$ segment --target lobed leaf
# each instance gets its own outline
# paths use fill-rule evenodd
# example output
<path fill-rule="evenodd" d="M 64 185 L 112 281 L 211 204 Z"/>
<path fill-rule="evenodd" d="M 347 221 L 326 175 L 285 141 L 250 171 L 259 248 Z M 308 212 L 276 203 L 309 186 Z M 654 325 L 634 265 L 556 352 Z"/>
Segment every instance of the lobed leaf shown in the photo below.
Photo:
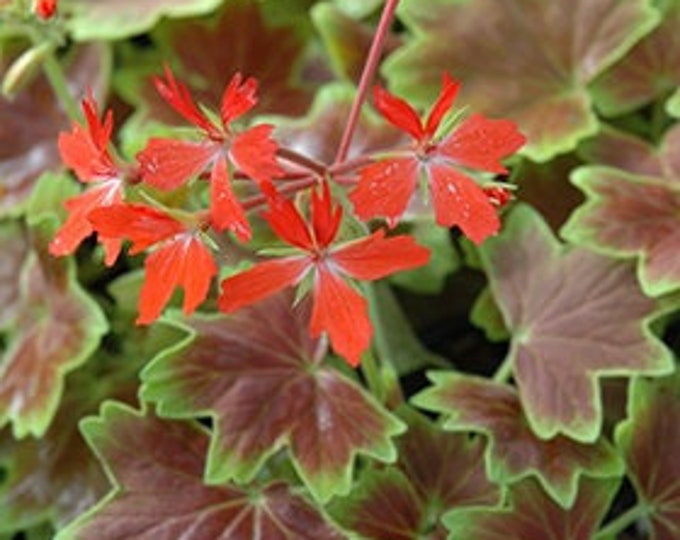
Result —
<path fill-rule="evenodd" d="M 656 312 L 655 302 L 644 295 L 637 284 L 633 266 L 579 248 L 567 249 L 556 240 L 545 223 L 536 212 L 525 206 L 517 206 L 511 215 L 502 234 L 487 241 L 480 249 L 483 264 L 506 325 L 512 334 L 510 358 L 522 405 L 532 430 L 541 438 L 548 439 L 561 433 L 582 442 L 595 442 L 601 430 L 602 416 L 598 378 L 604 376 L 660 375 L 669 372 L 674 366 L 669 352 L 648 328 Z"/>
<path fill-rule="evenodd" d="M 84 435 L 104 465 L 108 476 L 115 487 L 97 506 L 60 531 L 55 540 L 70 540 L 96 538 L 100 540 L 169 540 L 179 538 L 208 538 L 218 540 L 247 540 L 258 537 L 276 540 L 295 538 L 314 540 L 330 540 L 344 538 L 318 510 L 280 481 L 261 488 L 242 489 L 231 485 L 207 486 L 201 481 L 209 439 L 204 430 L 186 422 L 172 422 L 161 420 L 148 413 L 144 415 L 118 403 L 108 401 L 102 409 L 101 416 L 83 421 Z"/>
<path fill-rule="evenodd" d="M 570 508 L 576 501 L 579 479 L 582 475 L 592 477 L 619 477 L 623 472 L 623 466 L 616 452 L 602 437 L 593 444 L 583 444 L 560 435 L 547 439 L 541 439 L 535 435 L 528 424 L 516 391 L 511 387 L 485 379 L 456 373 L 433 372 L 429 376 L 434 385 L 414 397 L 413 402 L 427 409 L 446 414 L 445 429 L 465 432 L 470 430 L 484 433 L 489 439 L 485 460 L 489 478 L 502 484 L 510 484 L 528 476 L 536 478 L 552 499 L 564 508 Z"/>
<path fill-rule="evenodd" d="M 414 34 L 413 39 L 389 58 L 384 71 L 394 91 L 424 105 L 435 95 L 443 71 L 463 81 L 461 101 L 488 115 L 515 120 L 529 141 L 523 152 L 535 161 L 545 161 L 558 154 L 573 149 L 580 139 L 595 132 L 598 126 L 587 87 L 594 79 L 623 55 L 658 23 L 659 17 L 648 0 L 575 0 L 571 2 L 546 2 L 542 0 L 509 0 L 501 2 L 494 0 L 433 0 L 426 11 L 418 0 L 408 0 L 402 3 L 401 17 Z"/>
<path fill-rule="evenodd" d="M 676 374 L 668 378 L 651 381 L 640 378 L 634 382 L 631 400 L 629 402 L 629 418 L 616 429 L 616 442 L 625 457 L 628 472 L 640 502 L 649 510 L 648 518 L 651 523 L 650 540 L 671 540 L 680 537 L 680 462 L 677 458 L 680 452 L 680 432 L 677 428 L 680 423 L 680 377 Z"/>
<path fill-rule="evenodd" d="M 396 456 L 390 437 L 403 431 L 403 424 L 384 410 L 371 396 L 348 378 L 320 363 L 324 345 L 308 336 L 310 309 L 307 302 L 291 309 L 292 295 L 285 293 L 240 310 L 231 316 L 195 317 L 185 327 L 190 334 L 185 343 L 174 351 L 161 355 L 144 370 L 142 396 L 157 403 L 160 415 L 181 418 L 211 415 L 215 426 L 205 475 L 212 482 L 221 482 L 231 479 L 241 482 L 250 481 L 269 457 L 284 446 L 288 447 L 294 466 L 314 496 L 323 501 L 338 493 L 347 493 L 351 485 L 352 469 L 356 454 L 363 453 L 385 461 L 393 461 Z"/>

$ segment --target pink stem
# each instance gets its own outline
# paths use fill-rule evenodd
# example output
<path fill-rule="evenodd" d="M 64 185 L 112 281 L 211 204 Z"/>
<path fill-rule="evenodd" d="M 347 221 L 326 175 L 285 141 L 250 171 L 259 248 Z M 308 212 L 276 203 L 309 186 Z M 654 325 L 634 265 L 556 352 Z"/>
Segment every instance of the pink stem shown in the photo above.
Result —
<path fill-rule="evenodd" d="M 386 0 L 386 2 L 363 69 L 358 88 L 341 141 L 336 156 L 334 163 L 336 165 L 344 161 L 347 155 L 353 134 L 356 128 L 357 123 L 362 106 L 366 98 L 369 86 L 374 76 L 380 58 L 384 43 L 397 7 L 399 0 Z"/>

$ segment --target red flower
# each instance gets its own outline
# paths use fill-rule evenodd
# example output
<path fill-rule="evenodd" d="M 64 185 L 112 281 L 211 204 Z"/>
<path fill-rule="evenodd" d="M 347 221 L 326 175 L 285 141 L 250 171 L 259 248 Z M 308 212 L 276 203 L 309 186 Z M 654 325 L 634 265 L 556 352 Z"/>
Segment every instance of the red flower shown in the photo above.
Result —
<path fill-rule="evenodd" d="M 143 205 L 118 204 L 96 210 L 90 213 L 90 220 L 98 233 L 111 238 L 124 238 L 132 240 L 130 254 L 137 254 L 156 244 L 161 245 L 145 259 L 145 268 L 146 274 L 139 301 L 139 316 L 136 324 L 149 324 L 157 318 L 177 287 L 183 288 L 184 292 L 183 310 L 186 315 L 190 315 L 207 296 L 211 280 L 217 274 L 217 267 L 209 250 L 199 238 L 200 228 L 186 225 L 163 212 Z"/>
<path fill-rule="evenodd" d="M 346 277 L 364 280 L 375 280 L 396 272 L 417 267 L 426 263 L 429 257 L 428 250 L 418 245 L 408 236 L 385 238 L 383 229 L 367 237 L 333 246 L 342 219 L 342 208 L 333 205 L 328 187 L 325 183 L 320 194 L 313 190 L 311 197 L 311 224 L 308 224 L 293 204 L 276 193 L 271 194 L 270 210 L 265 216 L 275 234 L 302 253 L 259 263 L 252 268 L 223 281 L 219 307 L 223 312 L 232 312 L 243 306 L 254 303 L 289 286 L 298 284 L 311 272 L 313 284 L 313 305 L 310 330 L 314 337 L 326 332 L 335 351 L 346 359 L 353 367 L 359 364 L 361 354 L 368 347 L 372 333 L 372 328 L 368 317 L 366 300 L 346 281 Z"/>
<path fill-rule="evenodd" d="M 70 133 L 60 133 L 58 144 L 63 162 L 74 171 L 79 180 L 91 185 L 86 191 L 65 201 L 64 205 L 68 212 L 67 220 L 57 232 L 49 247 L 50 253 L 56 256 L 61 256 L 73 253 L 84 239 L 93 233 L 93 229 L 88 219 L 90 212 L 97 208 L 118 203 L 122 200 L 123 186 L 123 175 L 115 165 L 108 151 L 113 124 L 112 114 L 110 110 L 105 114 L 103 123 L 98 119 L 97 106 L 93 96 L 83 99 L 82 107 L 87 124 L 87 129 L 75 122 Z M 121 246 L 120 240 L 100 236 L 100 241 L 104 247 L 106 264 L 111 265 L 117 257 Z"/>
<path fill-rule="evenodd" d="M 57 0 L 36 0 L 33 5 L 33 12 L 41 18 L 46 20 L 50 18 L 55 15 L 57 8 Z"/>
<path fill-rule="evenodd" d="M 362 169 L 358 185 L 350 195 L 357 215 L 362 219 L 383 216 L 393 226 L 405 211 L 422 175 L 426 177 L 437 223 L 446 227 L 459 226 L 466 236 L 478 244 L 498 231 L 500 225 L 496 210 L 481 187 L 464 172 L 466 168 L 505 174 L 506 170 L 499 161 L 517 150 L 526 142 L 524 136 L 519 133 L 513 123 L 507 120 L 491 120 L 476 114 L 466 119 L 441 141 L 435 136 L 442 120 L 453 104 L 460 85 L 445 74 L 441 91 L 424 123 L 409 104 L 376 86 L 374 93 L 375 107 L 389 122 L 411 135 L 415 146 L 388 159 L 375 162 Z"/>
<path fill-rule="evenodd" d="M 233 193 L 229 178 L 228 160 L 249 177 L 260 183 L 267 183 L 282 172 L 276 160 L 277 145 L 271 137 L 272 125 L 259 125 L 236 134 L 231 131 L 230 124 L 253 107 L 256 103 L 257 81 L 251 77 L 243 82 L 240 73 L 235 74 L 223 93 L 219 114 L 220 124 L 215 123 L 194 103 L 187 88 L 175 79 L 171 71 L 166 67 L 165 80 L 155 79 L 155 85 L 162 98 L 180 114 L 203 132 L 203 139 L 199 141 L 183 141 L 174 139 L 152 138 L 144 150 L 137 156 L 144 181 L 148 184 L 164 190 L 174 189 L 203 172 L 212 164 L 211 181 L 211 204 L 210 213 L 213 227 L 218 230 L 230 229 L 243 240 L 248 240 L 251 234 L 250 227 L 242 207 Z"/>

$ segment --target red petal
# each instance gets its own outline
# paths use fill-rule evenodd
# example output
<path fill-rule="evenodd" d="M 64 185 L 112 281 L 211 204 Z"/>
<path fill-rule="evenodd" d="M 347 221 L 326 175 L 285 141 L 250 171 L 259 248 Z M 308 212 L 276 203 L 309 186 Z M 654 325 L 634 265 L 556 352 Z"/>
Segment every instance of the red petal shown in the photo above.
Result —
<path fill-rule="evenodd" d="M 214 166 L 211 174 L 210 195 L 210 212 L 211 222 L 214 228 L 218 231 L 222 231 L 228 229 L 232 231 L 244 242 L 249 241 L 252 235 L 251 229 L 243 208 L 234 194 L 232 190 L 227 170 L 226 159 L 218 159 Z"/>
<path fill-rule="evenodd" d="M 140 166 L 140 171 L 145 183 L 163 190 L 174 190 L 204 171 L 208 166 L 219 154 L 222 146 L 218 143 L 209 141 L 197 143 L 172 139 L 152 138 L 145 147 L 136 157 Z"/>
<path fill-rule="evenodd" d="M 97 232 L 107 238 L 128 238 L 134 243 L 129 253 L 134 254 L 139 253 L 151 245 L 185 231 L 183 224 L 163 212 L 144 205 L 118 204 L 93 210 L 89 215 L 89 221 Z"/>
<path fill-rule="evenodd" d="M 310 324 L 310 331 L 313 337 L 318 337 L 320 333 L 325 331 L 335 352 L 344 358 L 352 367 L 359 366 L 361 354 L 368 348 L 372 334 L 372 329 L 368 314 L 367 302 L 364 298 L 324 265 L 319 265 L 315 277 L 314 298 L 313 309 Z"/>
<path fill-rule="evenodd" d="M 226 313 L 231 313 L 244 306 L 253 304 L 280 291 L 285 288 L 300 281 L 311 265 L 306 258 L 296 257 L 262 262 L 241 273 L 226 279 L 222 282 L 222 293 L 218 301 L 219 309 Z"/>
<path fill-rule="evenodd" d="M 453 168 L 442 165 L 434 165 L 429 168 L 431 177 L 430 186 L 437 224 L 447 227 L 459 226 L 465 235 L 478 245 L 487 237 L 497 233 L 501 225 L 495 209 L 480 186 L 471 179 Z"/>
<path fill-rule="evenodd" d="M 79 195 L 70 198 L 65 201 L 64 205 L 68 212 L 67 221 L 62 225 L 49 245 L 49 250 L 52 255 L 59 256 L 72 254 L 84 239 L 90 235 L 94 230 L 88 218 L 93 210 L 120 202 L 122 198 L 121 184 L 119 180 L 110 180 L 92 188 Z M 114 261 L 118 253 L 107 253 L 107 265 L 112 256 Z"/>
<path fill-rule="evenodd" d="M 384 238 L 384 230 L 378 230 L 370 236 L 341 246 L 332 252 L 331 259 L 340 270 L 354 278 L 362 280 L 375 280 L 400 271 L 412 269 L 428 263 L 430 253 L 429 250 L 417 244 L 412 237 L 404 235 L 388 238 Z"/>
<path fill-rule="evenodd" d="M 350 193 L 349 197 L 354 206 L 355 212 L 360 219 L 365 220 L 379 216 L 386 217 L 391 225 L 395 224 L 404 212 L 416 188 L 418 177 L 419 162 L 413 158 L 403 158 L 380 161 L 369 165 L 361 170 L 358 186 Z"/>
<path fill-rule="evenodd" d="M 506 173 L 507 171 L 500 162 L 501 159 L 514 153 L 525 143 L 526 139 L 517 129 L 515 124 L 508 120 L 492 120 L 476 114 L 466 120 L 445 139 L 438 146 L 439 153 L 454 160 L 458 164 L 495 173 Z"/>
<path fill-rule="evenodd" d="M 140 294 L 138 324 L 148 324 L 156 320 L 172 295 L 176 287 L 182 287 L 184 291 L 183 311 L 188 317 L 207 296 L 211 280 L 217 273 L 217 267 L 210 252 L 194 234 L 185 234 L 155 251 L 146 258 L 145 265 L 146 274 L 144 284 Z"/>
<path fill-rule="evenodd" d="M 37 0 L 34 5 L 33 10 L 35 14 L 41 18 L 46 20 L 52 17 L 56 13 L 57 7 L 57 0 Z"/>
<path fill-rule="evenodd" d="M 59 151 L 63 161 L 69 168 L 73 169 L 79 179 L 84 182 L 89 182 L 116 177 L 118 172 L 107 150 L 113 125 L 112 114 L 109 110 L 103 123 L 99 122 L 96 103 L 91 96 L 82 101 L 82 107 L 88 126 L 87 130 L 75 122 L 70 133 L 61 133 L 58 140 Z"/>
<path fill-rule="evenodd" d="M 443 76 L 442 89 L 428 116 L 425 129 L 425 133 L 428 137 L 432 137 L 438 129 L 442 119 L 452 106 L 458 93 L 460 87 L 460 83 L 451 79 L 449 75 L 445 73 Z"/>
<path fill-rule="evenodd" d="M 230 156 L 236 166 L 249 177 L 257 181 L 265 182 L 282 175 L 283 172 L 276 159 L 276 153 L 279 145 L 270 137 L 274 126 L 262 124 L 251 128 L 239 134 L 233 138 L 230 149 Z"/>
<path fill-rule="evenodd" d="M 320 196 L 316 190 L 312 191 L 311 200 L 311 220 L 315 237 L 318 247 L 324 248 L 331 244 L 335 238 L 342 219 L 342 207 L 338 205 L 334 207 L 328 183 L 324 181 Z"/>
<path fill-rule="evenodd" d="M 421 140 L 425 134 L 419 116 L 413 108 L 405 101 L 391 94 L 387 91 L 377 86 L 374 89 L 374 106 L 387 120 L 398 128 L 405 131 L 411 135 L 417 140 Z"/>
<path fill-rule="evenodd" d="M 207 117 L 195 104 L 187 88 L 180 82 L 175 79 L 173 74 L 167 64 L 165 67 L 165 74 L 166 80 L 156 77 L 153 81 L 158 92 L 165 101 L 176 111 L 191 123 L 202 129 L 212 138 L 219 139 L 223 137 L 221 130 L 210 121 Z"/>
<path fill-rule="evenodd" d="M 257 93 L 258 83 L 254 78 L 250 77 L 241 85 L 242 77 L 240 73 L 236 73 L 232 78 L 225 90 L 222 97 L 220 110 L 222 122 L 226 126 L 234 120 L 247 112 L 254 107 L 257 102 Z"/>
<path fill-rule="evenodd" d="M 269 198 L 270 211 L 263 213 L 263 216 L 267 221 L 274 232 L 282 239 L 291 245 L 304 250 L 314 250 L 314 245 L 307 223 L 293 203 L 274 191 Z"/>

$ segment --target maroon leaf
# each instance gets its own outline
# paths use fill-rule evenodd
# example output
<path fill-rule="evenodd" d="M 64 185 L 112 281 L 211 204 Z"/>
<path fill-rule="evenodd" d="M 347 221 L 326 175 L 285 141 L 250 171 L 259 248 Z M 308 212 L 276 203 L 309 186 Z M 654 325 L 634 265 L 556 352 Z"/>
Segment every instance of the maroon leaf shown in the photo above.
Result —
<path fill-rule="evenodd" d="M 587 194 L 587 202 L 574 213 L 561 232 L 566 238 L 601 252 L 617 256 L 638 258 L 638 271 L 644 291 L 650 295 L 660 295 L 680 287 L 680 259 L 677 255 L 680 249 L 680 163 L 676 154 L 680 150 L 680 125 L 668 132 L 659 151 L 635 138 L 609 131 L 586 148 L 586 152 L 601 158 L 611 167 L 593 166 L 577 169 L 571 180 Z"/>
<path fill-rule="evenodd" d="M 443 72 L 447 71 L 464 82 L 460 99 L 480 112 L 515 120 L 529 140 L 524 152 L 534 160 L 541 161 L 573 148 L 578 140 L 597 130 L 597 120 L 592 110 L 587 85 L 620 57 L 658 22 L 658 16 L 646 0 L 576 0 L 569 2 L 547 2 L 535 0 L 478 0 L 463 2 L 433 0 L 426 11 L 418 0 L 408 0 L 402 3 L 402 17 L 416 37 L 390 57 L 385 72 L 394 90 L 425 105 L 436 95 Z"/>
<path fill-rule="evenodd" d="M 445 433 L 417 414 L 403 408 L 402 415 L 410 425 L 407 433 L 398 439 L 399 457 L 397 464 L 386 469 L 371 469 L 363 475 L 350 496 L 334 505 L 333 512 L 340 523 L 368 538 L 379 540 L 421 539 L 444 540 L 447 534 L 440 522 L 441 515 L 449 508 L 466 506 L 495 505 L 499 500 L 499 490 L 486 478 L 482 461 L 484 446 L 480 439 L 471 439 L 465 435 Z"/>
<path fill-rule="evenodd" d="M 133 300 L 121 293 L 119 281 L 110 288 L 117 305 L 110 313 L 113 327 L 107 338 L 108 347 L 99 349 L 88 363 L 67 378 L 63 397 L 55 417 L 46 433 L 38 439 L 30 438 L 15 441 L 8 432 L 0 440 L 0 461 L 7 465 L 8 475 L 0 485 L 0 531 L 23 528 L 41 523 L 47 519 L 58 528 L 94 505 L 110 488 L 99 462 L 90 451 L 78 428 L 79 421 L 86 415 L 94 413 L 103 400 L 113 398 L 130 403 L 136 403 L 139 369 L 153 356 L 184 338 L 183 334 L 168 326 L 134 327 L 135 312 Z"/>
<path fill-rule="evenodd" d="M 564 508 L 570 508 L 576 499 L 580 475 L 599 477 L 618 477 L 623 473 L 623 468 L 618 456 L 607 442 L 601 438 L 595 444 L 587 445 L 559 435 L 547 440 L 539 438 L 534 434 L 527 423 L 518 395 L 512 387 L 492 382 L 486 379 L 453 373 L 433 373 L 429 376 L 435 385 L 414 397 L 415 404 L 448 415 L 444 428 L 463 432 L 471 430 L 485 433 L 490 439 L 486 460 L 489 477 L 500 483 L 511 483 L 530 475 L 535 476 L 550 496 Z"/>
<path fill-rule="evenodd" d="M 560 156 L 546 163 L 536 163 L 526 160 L 517 167 L 518 172 L 516 181 L 518 188 L 515 194 L 518 200 L 526 202 L 539 211 L 554 231 L 558 230 L 566 221 L 574 209 L 582 203 L 584 198 L 580 191 L 569 182 L 570 173 L 582 162 L 573 155 Z"/>
<path fill-rule="evenodd" d="M 4 221 L 0 227 L 0 247 L 3 263 L 0 267 L 0 305 L 4 307 L 0 313 L 0 327 L 5 327 L 16 317 L 18 308 L 20 304 L 19 283 L 18 277 L 26 260 L 29 248 L 23 229 L 19 223 L 11 221 Z"/>
<path fill-rule="evenodd" d="M 23 204 L 31 193 L 36 180 L 45 170 L 59 167 L 61 163 L 57 147 L 57 136 L 60 131 L 69 128 L 70 122 L 60 106 L 45 79 L 40 77 L 11 102 L 0 96 L 0 173 L 0 215 L 15 215 L 21 212 Z M 67 68 L 67 75 L 74 98 L 79 100 L 85 95 L 87 88 L 92 88 L 96 95 L 103 95 L 108 79 L 108 48 L 102 44 L 92 44 L 78 48 Z"/>
<path fill-rule="evenodd" d="M 662 21 L 653 31 L 642 39 L 617 63 L 596 80 L 591 89 L 592 94 L 599 109 L 606 115 L 615 115 L 624 113 L 639 107 L 676 88 L 680 83 L 680 35 L 678 31 L 680 24 L 680 4 L 674 0 L 662 0 L 656 4 L 662 11 Z"/>
<path fill-rule="evenodd" d="M 259 538 L 270 540 L 304 539 L 313 540 L 330 540 L 344 538 L 326 520 L 320 512 L 282 483 L 274 483 L 262 488 L 241 489 L 234 486 L 206 486 L 202 481 L 209 438 L 203 430 L 188 423 L 162 421 L 150 415 L 145 416 L 119 404 L 110 402 L 104 405 L 100 417 L 83 422 L 83 432 L 104 465 L 115 488 L 104 500 L 57 535 L 56 539 L 141 540 L 171 540 L 182 538 L 225 540 L 247 540 Z"/>
<path fill-rule="evenodd" d="M 606 480 L 593 480 L 584 478 L 580 483 L 578 496 L 572 508 L 564 509 L 551 500 L 534 479 L 526 479 L 513 488 L 510 494 L 509 508 L 491 509 L 474 509 L 454 510 L 445 517 L 446 524 L 455 540 L 526 540 L 530 539 L 591 540 L 607 510 L 617 488 L 618 481 Z"/>
<path fill-rule="evenodd" d="M 541 438 L 547 439 L 561 433 L 583 442 L 594 442 L 600 434 L 602 418 L 598 377 L 641 374 L 660 375 L 672 369 L 673 363 L 668 350 L 649 331 L 649 322 L 655 315 L 655 303 L 643 295 L 637 283 L 632 265 L 604 257 L 582 249 L 563 249 L 539 215 L 526 206 L 516 206 L 501 236 L 489 240 L 481 247 L 481 255 L 491 288 L 512 337 L 510 358 L 522 405 L 532 430 Z"/>
<path fill-rule="evenodd" d="M 616 442 L 623 452 L 627 463 L 629 476 L 635 487 L 639 500 L 648 510 L 652 526 L 651 540 L 673 540 L 680 537 L 680 462 L 677 457 L 680 453 L 680 379 L 677 374 L 666 379 L 653 381 L 638 379 L 634 384 L 629 410 L 629 419 L 618 427 L 616 434 Z"/>
<path fill-rule="evenodd" d="M 45 432 L 56 411 L 62 392 L 64 375 L 83 363 L 96 347 L 107 326 L 106 322 L 98 306 L 77 284 L 71 261 L 50 259 L 46 253 L 31 254 L 24 268 L 19 283 L 19 299 L 0 367 L 0 426 L 12 421 L 14 435 L 20 438 L 29 433 L 38 436 Z"/>
<path fill-rule="evenodd" d="M 187 324 L 191 335 L 184 346 L 173 354 L 159 356 L 143 373 L 145 398 L 158 402 L 159 412 L 170 417 L 213 416 L 215 428 L 206 475 L 213 483 L 232 479 L 250 481 L 267 458 L 286 445 L 299 474 L 316 497 L 325 500 L 335 493 L 345 493 L 349 490 L 352 467 L 356 453 L 365 453 L 385 461 L 394 460 L 395 454 L 390 437 L 402 431 L 404 425 L 379 406 L 369 394 L 340 373 L 319 363 L 324 351 L 320 343 L 308 337 L 309 306 L 306 302 L 291 310 L 292 296 L 284 294 L 240 311 L 229 317 L 196 317 Z"/>
<path fill-rule="evenodd" d="M 214 108 L 218 107 L 226 84 L 237 70 L 245 76 L 254 76 L 259 82 L 259 102 L 254 112 L 258 114 L 268 113 L 298 115 L 305 111 L 312 94 L 306 88 L 313 84 L 315 80 L 308 80 L 304 88 L 300 80 L 306 36 L 301 26 L 291 23 L 275 26 L 267 20 L 263 12 L 264 4 L 256 0 L 228 1 L 212 22 L 201 19 L 160 24 L 153 36 L 167 62 L 171 62 L 175 71 L 189 88 L 196 100 Z M 160 97 L 151 82 L 151 73 L 144 69 L 139 73 L 130 72 L 123 95 L 133 102 L 141 101 L 147 115 L 167 123 L 176 124 L 184 122 Z M 157 73 L 161 70 L 161 61 L 153 67 Z"/>
<path fill-rule="evenodd" d="M 37 524 L 48 519 L 57 526 L 63 525 L 96 503 L 108 491 L 108 483 L 99 463 L 94 459 L 78 430 L 78 421 L 86 414 L 95 412 L 102 386 L 88 373 L 82 375 L 80 371 L 75 373 L 66 386 L 64 398 L 54 419 L 46 433 L 40 439 L 26 438 L 16 442 L 6 430 L 0 438 L 0 461 L 7 466 L 8 476 L 0 485 L 0 531 L 18 529 Z"/>

